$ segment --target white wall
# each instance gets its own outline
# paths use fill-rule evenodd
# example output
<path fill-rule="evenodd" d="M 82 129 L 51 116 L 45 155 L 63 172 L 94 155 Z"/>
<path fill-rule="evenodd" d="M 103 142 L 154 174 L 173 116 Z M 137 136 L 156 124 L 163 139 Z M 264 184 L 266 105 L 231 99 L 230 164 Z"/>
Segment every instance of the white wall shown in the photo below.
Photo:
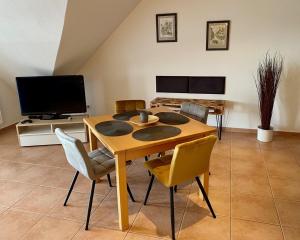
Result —
<path fill-rule="evenodd" d="M 0 109 L 1 113 L 0 122 L 0 129 L 2 125 L 3 126 L 8 125 L 17 121 L 18 112 L 19 112 L 18 104 L 18 100 L 17 98 L 15 89 L 7 83 L 7 82 L 0 79 Z"/>
<path fill-rule="evenodd" d="M 0 128 L 7 126 L 16 122 L 20 119 L 20 114 L 15 81 L 16 76 L 52 74 L 58 49 L 63 26 L 67 0 L 53 0 L 49 1 L 31 0 L 21 1 L 23 0 L 0 0 L 0 93 L 0 108 L 4 122 L 3 124 L 0 124 Z"/>
<path fill-rule="evenodd" d="M 285 63 L 285 71 L 274 111 L 273 124 L 276 130 L 295 131 L 300 131 L 300 115 L 299 110 L 300 96 L 300 44 L 298 44 L 300 37 L 299 25 L 300 21 L 300 0 L 262 0 L 230 0 L 226 1 L 214 0 L 150 0 L 144 0 L 138 6 L 101 47 L 97 50 L 95 54 L 80 71 L 86 75 L 88 93 L 94 113 L 112 112 L 114 101 L 118 99 L 130 99 L 143 98 L 149 101 L 155 97 L 160 96 L 198 98 L 210 98 L 225 99 L 230 101 L 225 119 L 225 127 L 248 128 L 256 128 L 259 122 L 257 106 L 257 96 L 253 77 L 256 73 L 258 63 L 269 49 L 271 53 L 278 51 L 283 55 Z M 226 95 L 172 94 L 155 93 L 155 75 L 223 75 L 227 77 Z M 206 21 L 231 19 L 230 51 L 205 51 L 206 27 Z M 155 14 L 178 12 L 178 43 L 156 43 Z M 212 118 L 209 123 L 214 123 Z"/>
<path fill-rule="evenodd" d="M 123 21 L 141 0 L 92 0 L 85 1 L 83 0 L 73 0 L 68 1 L 63 32 L 58 53 L 55 66 L 55 74 L 71 74 L 77 71 L 89 58 L 95 51 Z"/>

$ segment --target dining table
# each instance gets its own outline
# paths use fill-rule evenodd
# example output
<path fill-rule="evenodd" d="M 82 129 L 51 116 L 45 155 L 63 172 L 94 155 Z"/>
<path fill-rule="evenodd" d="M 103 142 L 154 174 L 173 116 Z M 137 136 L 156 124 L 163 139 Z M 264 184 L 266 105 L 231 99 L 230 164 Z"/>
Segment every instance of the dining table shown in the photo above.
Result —
<path fill-rule="evenodd" d="M 180 134 L 163 139 L 151 141 L 144 141 L 138 140 L 133 137 L 133 133 L 141 129 L 151 127 L 149 126 L 139 126 L 129 121 L 125 121 L 132 126 L 133 132 L 119 136 L 108 136 L 101 133 L 97 130 L 97 125 L 100 123 L 114 120 L 112 113 L 106 115 L 92 116 L 84 118 L 84 122 L 87 128 L 89 137 L 89 145 L 91 151 L 97 149 L 98 145 L 97 141 L 100 141 L 102 145 L 106 147 L 115 156 L 116 176 L 119 227 L 123 232 L 129 228 L 128 200 L 127 195 L 127 184 L 126 161 L 133 161 L 152 154 L 162 153 L 174 149 L 176 145 L 204 137 L 216 133 L 216 128 L 205 124 L 190 118 L 189 121 L 183 124 L 176 125 L 176 128 L 180 128 Z M 153 115 L 158 113 L 169 112 L 172 111 L 165 107 L 158 107 L 149 109 Z M 208 194 L 209 178 L 209 170 L 202 177 L 205 190 Z M 154 126 L 165 126 L 169 124 L 158 122 Z"/>

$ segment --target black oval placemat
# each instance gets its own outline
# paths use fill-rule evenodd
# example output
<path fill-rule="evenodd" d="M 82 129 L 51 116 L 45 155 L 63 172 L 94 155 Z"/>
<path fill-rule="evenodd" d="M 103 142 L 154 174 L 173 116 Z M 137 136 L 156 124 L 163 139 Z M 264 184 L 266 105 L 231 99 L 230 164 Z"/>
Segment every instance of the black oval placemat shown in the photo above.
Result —
<path fill-rule="evenodd" d="M 132 111 L 130 111 L 126 112 L 113 115 L 113 118 L 117 120 L 126 121 L 128 121 L 131 117 L 136 116 L 140 114 L 140 111 L 136 110 Z M 148 112 L 149 115 L 153 113 L 149 111 Z"/>
<path fill-rule="evenodd" d="M 129 124 L 125 122 L 121 121 L 111 120 L 113 121 L 106 121 L 96 124 L 96 126 L 95 127 L 98 132 L 106 136 L 119 136 L 126 135 L 132 132 L 133 131 L 133 127 Z"/>
<path fill-rule="evenodd" d="M 168 138 L 173 137 L 180 134 L 181 132 L 181 130 L 179 128 L 171 126 L 154 126 L 152 127 L 145 128 L 134 132 L 132 135 L 135 139 L 143 141 L 153 141 L 160 140 Z"/>
<path fill-rule="evenodd" d="M 154 115 L 156 115 L 160 119 L 159 121 L 166 124 L 175 125 L 185 124 L 185 123 L 189 122 L 189 118 L 180 114 L 172 112 L 160 112 Z"/>

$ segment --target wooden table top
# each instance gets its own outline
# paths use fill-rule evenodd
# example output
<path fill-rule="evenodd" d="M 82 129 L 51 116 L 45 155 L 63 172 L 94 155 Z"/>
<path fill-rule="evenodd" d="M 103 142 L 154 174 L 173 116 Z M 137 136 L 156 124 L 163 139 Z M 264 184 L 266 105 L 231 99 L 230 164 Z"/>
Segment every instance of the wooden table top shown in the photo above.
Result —
<path fill-rule="evenodd" d="M 101 122 L 106 121 L 113 120 L 112 115 L 101 115 L 92 117 L 84 118 L 84 122 L 89 128 L 96 137 L 98 139 L 102 142 L 102 144 L 108 148 L 113 154 L 117 154 L 123 151 L 132 151 L 136 150 L 145 149 L 157 145 L 168 143 L 173 141 L 176 142 L 180 141 L 184 142 L 184 140 L 195 139 L 198 137 L 203 137 L 203 134 L 207 135 L 215 132 L 216 128 L 206 125 L 198 121 L 191 119 L 188 123 L 180 125 L 173 125 L 181 130 L 181 134 L 174 137 L 156 141 L 141 141 L 137 140 L 132 137 L 132 133 L 137 130 L 141 129 L 146 127 L 140 127 L 134 124 L 127 121 L 133 128 L 133 132 L 129 134 L 121 136 L 106 136 L 101 134 L 96 130 L 95 125 Z M 170 110 L 165 107 L 159 107 L 148 109 L 154 114 L 161 112 L 169 112 Z M 155 125 L 167 125 L 159 122 Z"/>

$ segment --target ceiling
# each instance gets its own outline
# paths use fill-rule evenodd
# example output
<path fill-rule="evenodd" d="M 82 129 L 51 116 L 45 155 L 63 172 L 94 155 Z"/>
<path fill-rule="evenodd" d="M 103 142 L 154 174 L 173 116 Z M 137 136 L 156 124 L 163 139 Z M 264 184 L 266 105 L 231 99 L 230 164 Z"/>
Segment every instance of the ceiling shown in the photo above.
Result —
<path fill-rule="evenodd" d="M 54 74 L 75 74 L 81 66 L 92 56 L 95 51 L 112 33 L 123 21 L 141 0 L 91 0 L 87 1 L 79 0 L 69 0 L 67 7 L 64 26 L 59 49 L 56 60 Z"/>

